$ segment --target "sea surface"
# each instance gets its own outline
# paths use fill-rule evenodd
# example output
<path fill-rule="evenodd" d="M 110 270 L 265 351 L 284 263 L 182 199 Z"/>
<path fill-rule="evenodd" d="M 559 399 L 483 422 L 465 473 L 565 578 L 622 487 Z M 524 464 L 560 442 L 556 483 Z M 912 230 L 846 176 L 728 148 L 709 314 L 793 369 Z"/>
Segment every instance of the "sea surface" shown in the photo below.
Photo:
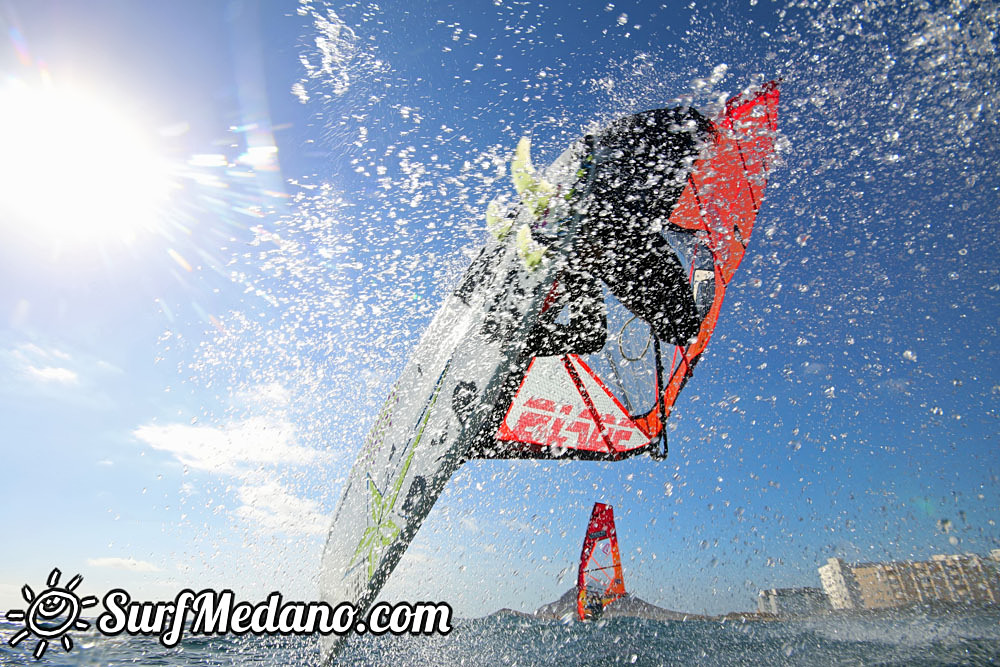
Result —
<path fill-rule="evenodd" d="M 588 625 L 506 615 L 458 621 L 450 635 L 432 637 L 352 636 L 338 664 L 409 665 L 902 665 L 911 666 L 1000 664 L 1000 614 L 975 614 L 937 618 L 914 616 L 903 618 L 832 618 L 779 622 L 651 621 L 619 617 Z M 92 631 L 72 633 L 75 645 L 68 654 L 58 642 L 51 643 L 39 661 L 31 657 L 39 639 L 30 636 L 13 649 L 7 644 L 21 625 L 0 620 L 0 665 L 318 665 L 317 642 L 313 637 L 278 638 L 186 636 L 179 646 L 167 650 L 151 637 L 102 637 Z"/>

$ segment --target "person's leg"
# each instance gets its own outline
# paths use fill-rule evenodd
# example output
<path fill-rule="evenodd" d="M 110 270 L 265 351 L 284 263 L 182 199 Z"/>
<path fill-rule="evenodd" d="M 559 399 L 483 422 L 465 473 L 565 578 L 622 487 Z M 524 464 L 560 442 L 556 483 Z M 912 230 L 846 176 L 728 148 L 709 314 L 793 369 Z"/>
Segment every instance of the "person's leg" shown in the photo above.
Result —
<path fill-rule="evenodd" d="M 685 186 L 688 172 L 711 128 L 709 122 L 692 108 L 648 110 L 617 121 L 598 136 L 598 159 L 581 254 L 587 267 L 607 284 L 612 293 L 631 311 L 649 323 L 657 337 L 666 342 L 685 345 L 697 334 L 701 321 L 690 279 L 675 251 L 659 231 L 665 225 Z"/>

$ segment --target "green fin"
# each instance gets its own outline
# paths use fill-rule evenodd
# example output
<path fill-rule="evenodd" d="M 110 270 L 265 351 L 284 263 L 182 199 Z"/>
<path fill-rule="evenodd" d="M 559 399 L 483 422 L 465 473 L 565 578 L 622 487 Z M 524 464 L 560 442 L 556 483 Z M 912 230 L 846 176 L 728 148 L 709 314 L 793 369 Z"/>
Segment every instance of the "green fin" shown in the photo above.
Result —
<path fill-rule="evenodd" d="M 518 253 L 528 268 L 533 270 L 540 264 L 545 251 L 545 247 L 536 242 L 531 236 L 530 230 L 527 225 L 522 225 L 518 230 L 516 235 L 517 249 Z"/>
<path fill-rule="evenodd" d="M 486 212 L 486 223 L 487 229 L 497 240 L 501 240 L 507 236 L 513 224 L 513 219 L 507 217 L 502 207 L 497 200 L 493 200 L 488 204 Z"/>
<path fill-rule="evenodd" d="M 543 215 L 549 205 L 549 199 L 555 192 L 555 187 L 537 176 L 530 157 L 530 138 L 522 137 L 517 145 L 511 165 L 511 173 L 514 186 L 520 198 L 530 209 L 537 218 Z"/>

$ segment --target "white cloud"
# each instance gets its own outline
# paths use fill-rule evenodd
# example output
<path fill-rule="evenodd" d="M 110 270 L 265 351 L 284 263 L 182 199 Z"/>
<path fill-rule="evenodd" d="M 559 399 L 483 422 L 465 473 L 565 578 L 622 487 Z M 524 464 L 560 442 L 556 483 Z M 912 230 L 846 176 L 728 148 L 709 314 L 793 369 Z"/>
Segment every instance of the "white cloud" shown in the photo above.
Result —
<path fill-rule="evenodd" d="M 251 390 L 240 392 L 237 397 L 241 401 L 251 405 L 258 405 L 262 404 L 277 407 L 288 406 L 291 402 L 292 396 L 290 391 L 278 382 L 271 382 L 262 385 L 258 385 Z"/>
<path fill-rule="evenodd" d="M 320 535 L 327 529 L 329 520 L 315 501 L 296 496 L 278 482 L 271 481 L 256 485 L 245 485 L 238 490 L 239 499 L 243 504 L 236 510 L 236 514 L 255 526 L 268 531 L 289 534 Z"/>
<path fill-rule="evenodd" d="M 16 342 L 0 341 L 0 395 L 35 396 L 73 403 L 99 409 L 115 408 L 115 402 L 101 387 L 102 379 L 113 373 L 122 373 L 120 369 L 100 359 L 87 354 L 69 353 L 53 345 L 24 341 Z"/>
<path fill-rule="evenodd" d="M 92 567 L 98 567 L 116 569 L 137 572 L 159 572 L 162 570 L 150 562 L 137 560 L 133 558 L 109 557 L 87 559 L 87 564 Z"/>
<path fill-rule="evenodd" d="M 266 417 L 255 417 L 219 428 L 176 423 L 161 426 L 150 424 L 141 426 L 132 433 L 139 439 L 155 449 L 169 452 L 181 463 L 192 468 L 220 473 L 240 479 L 244 484 L 236 489 L 239 505 L 233 513 L 259 530 L 290 535 L 320 535 L 328 528 L 329 518 L 315 501 L 297 496 L 278 482 L 266 479 L 263 467 L 278 469 L 311 464 L 328 459 L 328 454 L 294 444 L 294 427 L 290 422 Z M 187 495 L 197 493 L 195 486 L 185 483 L 181 491 Z"/>
<path fill-rule="evenodd" d="M 175 423 L 161 426 L 150 424 L 140 426 L 132 434 L 155 449 L 170 452 L 183 464 L 193 468 L 237 475 L 249 465 L 303 465 L 313 463 L 327 456 L 323 453 L 293 444 L 294 428 L 290 422 L 255 417 L 220 428 Z"/>
<path fill-rule="evenodd" d="M 54 383 L 68 385 L 79 383 L 79 373 L 67 366 L 76 365 L 70 355 L 56 348 L 44 348 L 34 343 L 24 342 L 0 351 L 0 365 L 13 372 L 7 377 L 27 378 L 37 383 L 47 384 Z"/>
<path fill-rule="evenodd" d="M 34 343 L 27 342 L 15 345 L 13 349 L 9 351 L 12 356 L 25 364 L 40 363 L 50 362 L 54 360 L 60 363 L 68 363 L 72 361 L 71 355 L 57 348 L 53 347 L 45 348 Z"/>
<path fill-rule="evenodd" d="M 78 384 L 79 380 L 79 376 L 76 372 L 66 368 L 50 366 L 40 368 L 29 364 L 25 369 L 26 374 L 32 378 L 44 382 L 54 382 L 62 384 Z"/>
<path fill-rule="evenodd" d="M 103 360 L 97 360 L 94 364 L 95 367 L 99 372 L 110 375 L 122 375 L 126 372 L 121 368 Z"/>

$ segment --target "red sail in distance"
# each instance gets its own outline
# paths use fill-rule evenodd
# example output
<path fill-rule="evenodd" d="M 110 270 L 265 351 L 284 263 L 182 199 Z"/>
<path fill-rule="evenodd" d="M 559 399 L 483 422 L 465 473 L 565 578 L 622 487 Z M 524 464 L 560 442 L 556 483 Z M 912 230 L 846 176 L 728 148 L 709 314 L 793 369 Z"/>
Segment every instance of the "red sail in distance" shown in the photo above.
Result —
<path fill-rule="evenodd" d="M 594 505 L 582 548 L 578 578 L 577 616 L 580 621 L 596 618 L 605 607 L 626 594 L 612 506 L 598 502 Z"/>

